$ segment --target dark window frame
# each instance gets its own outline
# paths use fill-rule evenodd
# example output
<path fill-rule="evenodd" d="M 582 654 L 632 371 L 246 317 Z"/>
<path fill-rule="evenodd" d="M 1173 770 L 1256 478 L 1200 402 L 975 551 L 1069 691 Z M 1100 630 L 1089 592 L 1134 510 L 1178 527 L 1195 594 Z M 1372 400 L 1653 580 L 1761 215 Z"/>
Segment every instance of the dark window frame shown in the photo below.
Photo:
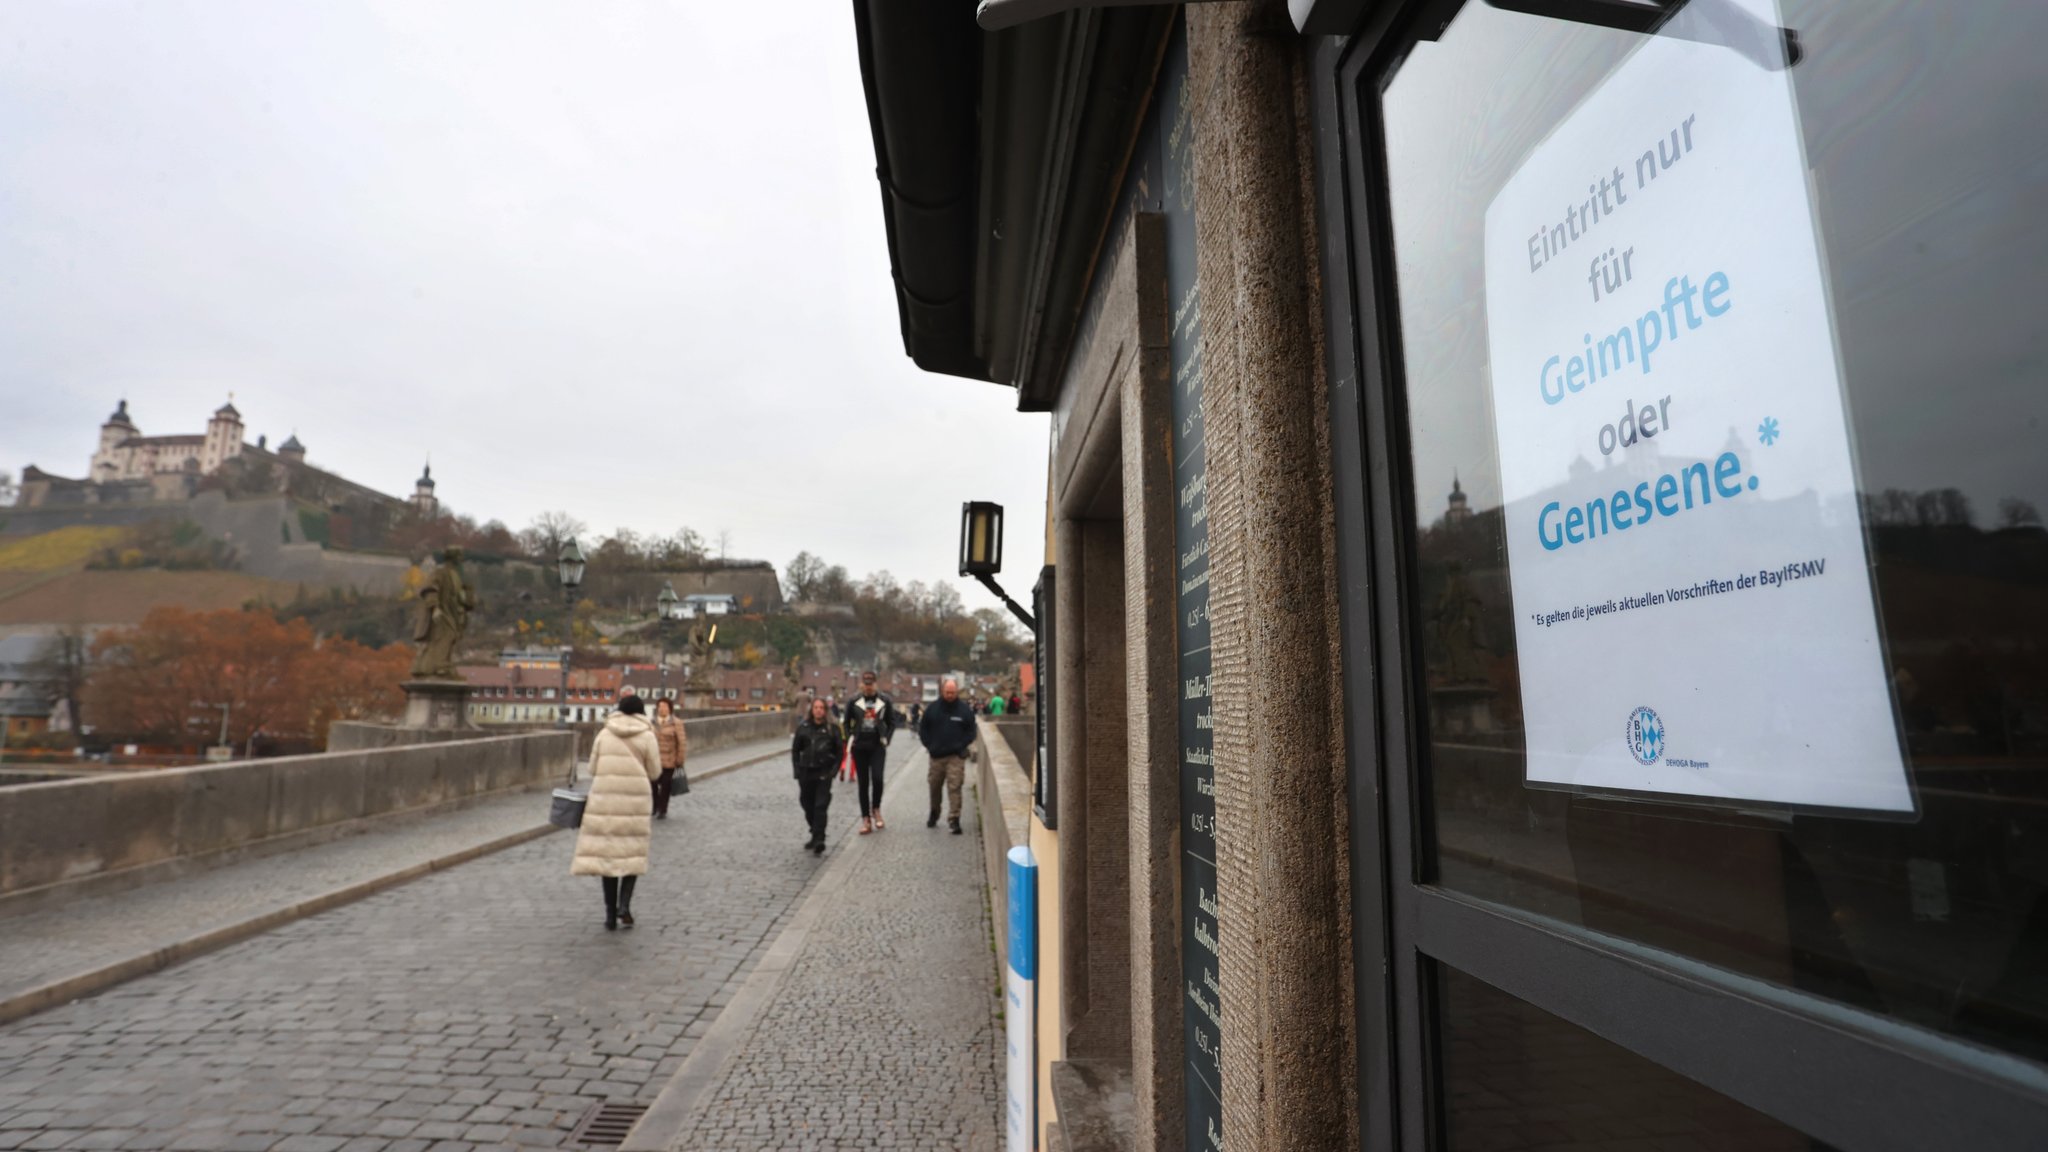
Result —
<path fill-rule="evenodd" d="M 1379 95 L 1411 47 L 1440 33 L 1467 0 L 1412 0 L 1376 6 L 1353 36 L 1319 39 L 1310 50 L 1308 82 L 1315 155 L 1336 515 L 1348 765 L 1360 1147 L 1368 1152 L 1421 1152 L 1441 1145 L 1430 967 L 1447 964 L 1848 1152 L 1939 1147 L 2038 1149 L 2048 1133 L 2048 1067 L 1626 940 L 1434 887 L 1426 875 L 1431 825 L 1418 725 L 1419 637 L 1410 626 L 1412 486 Z"/>
<path fill-rule="evenodd" d="M 1047 830 L 1057 830 L 1056 710 L 1054 693 L 1056 617 L 1055 602 L 1056 569 L 1054 565 L 1045 565 L 1033 589 L 1033 612 L 1036 623 L 1035 650 L 1036 699 L 1035 716 L 1036 757 L 1032 772 L 1033 794 L 1033 813 Z"/>

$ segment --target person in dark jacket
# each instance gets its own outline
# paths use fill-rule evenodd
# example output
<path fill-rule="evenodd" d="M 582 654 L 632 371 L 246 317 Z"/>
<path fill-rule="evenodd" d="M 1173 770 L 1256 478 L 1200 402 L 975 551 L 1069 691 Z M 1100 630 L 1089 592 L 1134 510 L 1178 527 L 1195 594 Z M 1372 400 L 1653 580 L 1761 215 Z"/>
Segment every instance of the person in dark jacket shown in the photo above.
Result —
<path fill-rule="evenodd" d="M 877 690 L 875 672 L 862 673 L 860 691 L 847 705 L 844 716 L 844 732 L 851 744 L 862 818 L 859 830 L 862 835 L 885 827 L 881 810 L 887 746 L 896 728 L 896 713 L 892 700 Z"/>
<path fill-rule="evenodd" d="M 926 827 L 935 828 L 940 815 L 941 788 L 945 789 L 950 805 L 949 828 L 956 836 L 963 832 L 960 819 L 965 767 L 978 731 L 973 706 L 960 698 L 958 682 L 949 678 L 942 682 L 940 699 L 925 709 L 919 724 L 919 737 L 930 757 L 928 780 L 930 791 L 930 810 Z"/>
<path fill-rule="evenodd" d="M 792 745 L 793 773 L 799 785 L 799 798 L 812 835 L 803 847 L 821 856 L 825 848 L 825 830 L 834 777 L 844 753 L 844 740 L 825 700 L 812 699 L 808 717 L 795 729 Z"/>

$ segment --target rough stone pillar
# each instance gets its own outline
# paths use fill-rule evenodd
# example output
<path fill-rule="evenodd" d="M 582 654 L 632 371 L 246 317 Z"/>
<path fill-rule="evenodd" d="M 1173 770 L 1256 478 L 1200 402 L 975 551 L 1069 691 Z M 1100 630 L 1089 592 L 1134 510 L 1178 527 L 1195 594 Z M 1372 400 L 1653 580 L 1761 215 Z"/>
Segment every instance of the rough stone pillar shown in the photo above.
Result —
<path fill-rule="evenodd" d="M 1074 1019 L 1087 1009 L 1087 941 L 1083 924 L 1088 874 L 1087 804 L 1079 786 L 1083 776 L 1087 745 L 1084 604 L 1082 522 L 1062 516 L 1054 524 L 1059 571 L 1056 581 L 1055 703 L 1058 719 L 1054 757 L 1057 775 L 1056 819 L 1059 848 L 1057 890 L 1060 926 L 1059 1010 L 1060 1051 L 1044 1054 L 1044 1059 L 1066 1059 L 1065 1039 Z"/>
<path fill-rule="evenodd" d="M 1078 965 L 1065 970 L 1069 996 L 1067 1056 L 1127 1060 L 1130 1054 L 1128 813 L 1124 546 L 1122 525 L 1114 520 L 1087 520 L 1079 523 L 1085 706 L 1088 712 L 1084 753 L 1077 772 L 1068 772 L 1062 780 L 1062 796 L 1073 795 L 1087 810 L 1080 830 L 1061 828 L 1062 860 L 1085 838 L 1085 873 L 1080 882 L 1080 907 L 1070 908 L 1068 925 L 1079 928 L 1069 938 L 1079 945 Z"/>
<path fill-rule="evenodd" d="M 1179 1147 L 1183 1136 L 1184 1074 L 1179 898 L 1180 828 L 1175 495 L 1172 454 L 1171 362 L 1162 216 L 1138 212 L 1133 225 L 1138 295 L 1138 361 L 1121 394 L 1128 720 L 1132 1083 L 1134 1095 L 1133 1147 L 1142 1152 L 1162 1152 Z"/>
<path fill-rule="evenodd" d="M 1356 1145 L 1345 807 L 1326 396 L 1319 355 L 1319 300 L 1300 83 L 1301 47 L 1279 0 L 1187 6 L 1196 163 L 1195 207 L 1202 314 L 1208 490 L 1221 983 L 1224 1144 L 1229 1150 L 1316 1151 Z"/>

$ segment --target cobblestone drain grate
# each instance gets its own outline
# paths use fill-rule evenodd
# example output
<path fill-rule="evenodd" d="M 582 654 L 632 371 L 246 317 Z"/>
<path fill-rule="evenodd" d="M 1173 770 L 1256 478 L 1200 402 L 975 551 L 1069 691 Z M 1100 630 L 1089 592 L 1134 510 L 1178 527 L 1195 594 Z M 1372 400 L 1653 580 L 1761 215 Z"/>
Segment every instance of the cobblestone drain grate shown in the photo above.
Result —
<path fill-rule="evenodd" d="M 600 1101 L 585 1114 L 568 1138 L 568 1143 L 585 1145 L 615 1147 L 622 1144 L 632 1127 L 649 1110 L 650 1104 Z"/>

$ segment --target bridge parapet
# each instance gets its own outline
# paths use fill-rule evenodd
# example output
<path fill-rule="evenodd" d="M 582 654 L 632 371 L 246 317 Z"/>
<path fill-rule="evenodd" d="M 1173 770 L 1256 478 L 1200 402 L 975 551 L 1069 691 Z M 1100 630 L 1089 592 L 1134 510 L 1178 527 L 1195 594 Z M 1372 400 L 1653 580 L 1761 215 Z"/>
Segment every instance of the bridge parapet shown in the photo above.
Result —
<path fill-rule="evenodd" d="M 432 744 L 355 750 L 34 783 L 0 789 L 0 907 L 36 902 L 37 894 L 148 879 L 237 854 L 291 846 L 338 834 L 355 821 L 426 809 L 560 780 L 569 773 L 575 738 L 568 732 L 534 732 Z"/>

